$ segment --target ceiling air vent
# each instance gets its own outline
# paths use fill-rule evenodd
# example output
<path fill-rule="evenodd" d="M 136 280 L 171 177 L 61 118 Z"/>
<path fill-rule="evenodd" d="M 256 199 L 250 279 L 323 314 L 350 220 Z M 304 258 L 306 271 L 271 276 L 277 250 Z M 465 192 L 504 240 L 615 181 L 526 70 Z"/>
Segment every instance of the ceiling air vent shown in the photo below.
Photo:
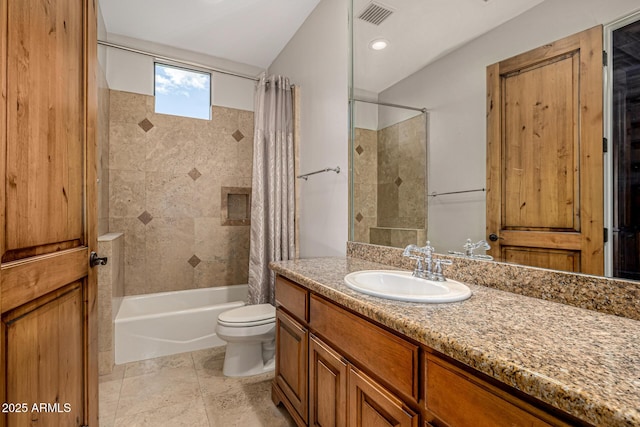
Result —
<path fill-rule="evenodd" d="M 371 23 L 375 25 L 379 25 L 387 18 L 393 13 L 393 10 L 387 6 L 381 4 L 376 2 L 371 2 L 364 8 L 358 16 L 358 19 Z"/>

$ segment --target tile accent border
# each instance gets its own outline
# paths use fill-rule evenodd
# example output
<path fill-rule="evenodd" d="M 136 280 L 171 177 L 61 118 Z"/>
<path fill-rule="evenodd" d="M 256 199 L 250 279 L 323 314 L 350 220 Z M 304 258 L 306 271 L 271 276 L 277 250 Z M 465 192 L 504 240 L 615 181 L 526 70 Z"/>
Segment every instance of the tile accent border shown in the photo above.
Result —
<path fill-rule="evenodd" d="M 452 260 L 454 264 L 445 269 L 445 275 L 455 280 L 466 282 L 527 296 L 636 320 L 640 320 L 640 282 L 543 269 L 490 261 L 466 259 L 464 258 L 438 254 L 439 258 Z M 410 270 L 414 268 L 414 261 L 402 257 L 402 249 L 355 242 L 347 242 L 347 256 L 389 265 Z"/>

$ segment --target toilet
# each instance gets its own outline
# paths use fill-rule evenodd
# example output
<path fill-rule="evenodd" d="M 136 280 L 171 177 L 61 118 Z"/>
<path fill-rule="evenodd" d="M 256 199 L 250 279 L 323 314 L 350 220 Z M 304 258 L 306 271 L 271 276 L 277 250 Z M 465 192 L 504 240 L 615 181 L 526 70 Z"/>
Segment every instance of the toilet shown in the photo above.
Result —
<path fill-rule="evenodd" d="M 227 342 L 226 351 L 223 368 L 223 375 L 230 377 L 241 377 L 255 375 L 271 371 L 275 369 L 275 307 L 270 304 L 259 304 L 240 307 L 223 312 L 218 317 L 216 328 L 218 337 Z"/>

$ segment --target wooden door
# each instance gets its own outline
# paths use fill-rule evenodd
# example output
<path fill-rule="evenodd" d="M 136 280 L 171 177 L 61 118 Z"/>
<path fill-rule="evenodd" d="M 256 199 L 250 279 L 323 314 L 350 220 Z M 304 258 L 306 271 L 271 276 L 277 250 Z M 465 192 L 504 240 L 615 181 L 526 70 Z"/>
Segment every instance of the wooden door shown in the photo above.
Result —
<path fill-rule="evenodd" d="M 275 381 L 305 424 L 308 419 L 308 330 L 278 308 L 276 315 L 276 354 Z"/>
<path fill-rule="evenodd" d="M 347 364 L 340 355 L 335 352 L 327 345 L 312 335 L 309 344 L 309 426 L 326 427 L 346 427 L 346 420 Z"/>
<path fill-rule="evenodd" d="M 400 400 L 359 370 L 351 366 L 348 375 L 348 426 L 353 427 L 418 427 L 420 418 Z"/>
<path fill-rule="evenodd" d="M 0 361 L 0 402 L 7 402 L 0 417 L 0 426 L 98 426 L 97 387 L 96 272 L 89 268 L 89 253 L 96 248 L 96 159 L 95 144 L 97 93 L 95 80 L 96 50 L 96 12 L 93 0 L 0 0 L 0 86 L 2 94 L 0 105 L 0 234 L 0 308 L 1 312 Z"/>
<path fill-rule="evenodd" d="M 514 263 L 600 275 L 604 273 L 603 209 L 602 50 L 602 27 L 598 26 L 489 66 L 487 73 L 487 238 L 493 241 L 490 253 L 495 259 Z"/>

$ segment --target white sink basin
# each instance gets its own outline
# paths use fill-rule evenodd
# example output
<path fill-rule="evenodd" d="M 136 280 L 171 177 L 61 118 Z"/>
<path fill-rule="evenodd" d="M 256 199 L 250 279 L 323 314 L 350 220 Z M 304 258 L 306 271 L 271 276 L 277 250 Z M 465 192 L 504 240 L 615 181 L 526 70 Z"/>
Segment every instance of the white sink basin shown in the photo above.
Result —
<path fill-rule="evenodd" d="M 448 279 L 442 282 L 413 277 L 411 272 L 387 270 L 368 270 L 350 273 L 343 278 L 348 287 L 359 292 L 379 297 L 396 300 L 415 302 L 442 303 L 466 300 L 471 296 L 471 291 L 465 284 Z"/>

